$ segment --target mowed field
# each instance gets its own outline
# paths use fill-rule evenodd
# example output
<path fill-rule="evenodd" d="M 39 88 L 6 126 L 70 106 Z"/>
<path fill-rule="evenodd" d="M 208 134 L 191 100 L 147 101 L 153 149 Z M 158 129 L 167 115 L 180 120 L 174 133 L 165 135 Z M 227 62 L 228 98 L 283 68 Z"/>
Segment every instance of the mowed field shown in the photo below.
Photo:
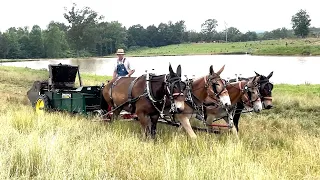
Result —
<path fill-rule="evenodd" d="M 191 140 L 184 131 L 161 124 L 158 127 L 158 137 L 156 141 L 148 140 L 141 140 L 141 130 L 138 122 L 119 122 L 109 123 L 95 122 L 91 119 L 80 116 L 72 116 L 62 113 L 51 113 L 40 117 L 35 114 L 26 96 L 27 90 L 31 87 L 34 80 L 45 80 L 48 76 L 47 71 L 43 71 L 0 66 L 0 175 L 1 179 L 145 179 L 278 179 L 320 179 L 320 85 L 275 85 L 273 92 L 274 104 L 274 110 L 265 110 L 259 114 L 248 113 L 241 116 L 240 125 L 240 141 L 238 142 L 230 135 L 225 134 L 219 135 L 196 132 L 198 137 L 195 141 Z M 107 77 L 83 75 L 84 85 L 95 85 L 105 81 Z"/>
<path fill-rule="evenodd" d="M 287 39 L 255 41 L 243 42 L 216 43 L 191 43 L 174 45 L 170 45 L 161 47 L 153 48 L 143 48 L 135 50 L 128 51 L 127 56 L 154 56 L 177 55 L 200 55 L 223 54 L 243 54 L 248 53 L 254 55 L 320 55 L 320 38 L 309 38 L 307 39 Z"/>

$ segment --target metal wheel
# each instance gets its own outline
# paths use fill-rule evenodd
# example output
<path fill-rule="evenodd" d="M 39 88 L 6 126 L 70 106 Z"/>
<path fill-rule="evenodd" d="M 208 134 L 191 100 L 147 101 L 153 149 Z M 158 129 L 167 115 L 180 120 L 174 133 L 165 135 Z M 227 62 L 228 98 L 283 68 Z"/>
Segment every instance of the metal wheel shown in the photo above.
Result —
<path fill-rule="evenodd" d="M 102 118 L 104 114 L 105 114 L 107 113 L 103 110 L 101 109 L 99 110 L 95 110 L 93 111 L 93 115 L 98 117 L 101 118 Z"/>
<path fill-rule="evenodd" d="M 37 100 L 35 104 L 35 110 L 38 115 L 40 115 L 45 114 L 43 113 L 49 109 L 49 100 L 47 96 L 45 95 L 40 95 Z"/>

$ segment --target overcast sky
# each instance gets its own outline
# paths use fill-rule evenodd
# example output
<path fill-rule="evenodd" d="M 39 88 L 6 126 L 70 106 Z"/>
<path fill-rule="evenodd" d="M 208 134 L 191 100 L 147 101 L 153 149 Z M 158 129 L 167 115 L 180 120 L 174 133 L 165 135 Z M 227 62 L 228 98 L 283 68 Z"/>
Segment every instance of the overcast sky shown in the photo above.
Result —
<path fill-rule="evenodd" d="M 301 1 L 295 0 L 223 0 L 216 1 L 212 0 L 148 0 L 0 0 L 0 31 L 4 31 L 10 27 L 14 27 L 29 26 L 30 28 L 35 24 L 39 25 L 41 28 L 45 28 L 51 20 L 62 22 L 66 22 L 63 16 L 64 11 L 64 7 L 72 8 L 72 3 L 76 3 L 80 7 L 88 6 L 100 14 L 105 16 L 105 21 L 110 21 L 117 20 L 127 27 L 136 24 L 140 24 L 145 27 L 153 24 L 157 25 L 161 22 L 184 20 L 188 30 L 194 30 L 199 31 L 203 22 L 207 19 L 213 18 L 218 20 L 218 30 L 224 29 L 224 20 L 230 26 L 237 27 L 240 31 L 245 32 L 249 30 L 258 31 L 265 30 L 269 31 L 277 28 L 284 27 L 291 28 L 291 17 L 300 9 L 306 9 L 312 19 L 311 26 L 320 27 L 320 12 L 316 4 L 317 0 L 305 0 Z"/>

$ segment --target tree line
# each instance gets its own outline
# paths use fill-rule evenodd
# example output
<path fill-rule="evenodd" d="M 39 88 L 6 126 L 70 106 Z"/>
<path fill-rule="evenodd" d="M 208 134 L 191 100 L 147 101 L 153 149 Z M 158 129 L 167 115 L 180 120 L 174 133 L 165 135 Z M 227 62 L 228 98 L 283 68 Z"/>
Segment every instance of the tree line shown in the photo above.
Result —
<path fill-rule="evenodd" d="M 186 31 L 185 21 L 181 20 L 176 22 L 161 23 L 157 25 L 150 25 L 145 28 L 139 24 L 127 28 L 117 21 L 107 22 L 102 20 L 105 18 L 87 6 L 80 10 L 75 3 L 70 10 L 66 9 L 63 15 L 69 24 L 52 21 L 48 24 L 47 29 L 41 29 L 38 25 L 34 25 L 30 31 L 28 27 L 12 27 L 0 34 L 0 58 L 9 59 L 42 58 L 84 57 L 85 56 L 103 56 L 113 54 L 117 48 L 123 48 L 127 50 L 132 50 L 144 47 L 159 47 L 173 44 L 207 42 L 218 42 L 216 43 L 247 41 L 266 40 L 284 38 L 289 38 L 297 36 L 304 37 L 310 35 L 317 36 L 313 32 L 320 31 L 316 27 L 310 32 L 310 19 L 306 12 L 302 10 L 292 17 L 293 30 L 289 30 L 285 28 L 279 28 L 268 32 L 258 33 L 250 31 L 243 33 L 235 27 L 230 27 L 225 30 L 220 32 L 215 30 L 218 25 L 218 21 L 214 19 L 207 19 L 201 26 L 201 32 L 191 31 Z"/>

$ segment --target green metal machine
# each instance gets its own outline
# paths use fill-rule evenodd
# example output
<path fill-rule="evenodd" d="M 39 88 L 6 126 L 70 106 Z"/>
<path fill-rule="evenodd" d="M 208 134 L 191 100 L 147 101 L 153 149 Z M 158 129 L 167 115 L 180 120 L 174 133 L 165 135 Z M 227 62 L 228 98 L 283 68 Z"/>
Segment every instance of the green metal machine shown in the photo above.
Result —
<path fill-rule="evenodd" d="M 107 106 L 102 96 L 102 91 L 103 85 L 99 86 L 83 86 L 79 70 L 79 66 L 74 66 L 70 65 L 60 64 L 54 65 L 52 64 L 48 66 L 49 72 L 49 76 L 48 80 L 44 81 L 35 81 L 31 89 L 27 93 L 28 98 L 35 109 L 37 113 L 41 114 L 47 111 L 64 111 L 88 115 L 95 112 L 99 112 L 103 109 L 107 110 Z M 77 74 L 79 79 L 80 86 L 76 88 L 75 86 L 75 82 Z"/>

